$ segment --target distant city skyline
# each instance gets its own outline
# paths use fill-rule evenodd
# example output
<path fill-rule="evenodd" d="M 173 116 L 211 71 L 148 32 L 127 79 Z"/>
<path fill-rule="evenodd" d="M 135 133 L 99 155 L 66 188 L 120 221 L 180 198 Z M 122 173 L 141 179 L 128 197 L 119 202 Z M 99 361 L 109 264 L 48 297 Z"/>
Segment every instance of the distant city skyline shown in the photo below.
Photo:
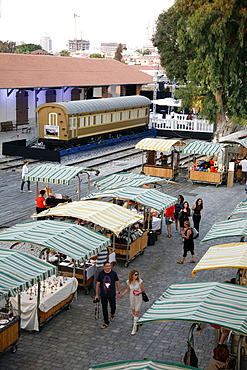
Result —
<path fill-rule="evenodd" d="M 79 0 L 72 0 L 68 1 L 58 0 L 44 0 L 39 3 L 32 0 L 0 0 L 0 40 L 39 44 L 42 37 L 45 35 L 49 36 L 52 41 L 53 50 L 59 51 L 66 48 L 69 40 L 76 38 L 90 41 L 90 49 L 99 49 L 101 43 L 106 43 L 113 42 L 126 44 L 128 49 L 140 48 L 146 44 L 147 34 L 147 27 L 151 36 L 152 30 L 159 15 L 173 5 L 174 0 L 157 0 L 153 3 L 148 1 L 138 0 L 126 0 L 122 4 L 113 0 L 86 2 Z"/>

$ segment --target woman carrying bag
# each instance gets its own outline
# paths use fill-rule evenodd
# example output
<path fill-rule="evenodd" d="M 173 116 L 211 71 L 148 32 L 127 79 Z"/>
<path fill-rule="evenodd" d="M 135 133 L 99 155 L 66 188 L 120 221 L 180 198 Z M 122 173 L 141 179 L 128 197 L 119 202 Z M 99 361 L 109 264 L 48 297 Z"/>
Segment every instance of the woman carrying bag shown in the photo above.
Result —
<path fill-rule="evenodd" d="M 145 288 L 142 280 L 138 271 L 134 269 L 130 271 L 127 282 L 126 281 L 127 285 L 125 289 L 121 295 L 123 297 L 129 290 L 130 294 L 130 307 L 132 311 L 134 318 L 133 326 L 132 330 L 131 335 L 135 334 L 137 330 L 137 323 L 139 316 L 139 312 L 142 306 L 143 300 L 142 293 L 145 292 Z"/>

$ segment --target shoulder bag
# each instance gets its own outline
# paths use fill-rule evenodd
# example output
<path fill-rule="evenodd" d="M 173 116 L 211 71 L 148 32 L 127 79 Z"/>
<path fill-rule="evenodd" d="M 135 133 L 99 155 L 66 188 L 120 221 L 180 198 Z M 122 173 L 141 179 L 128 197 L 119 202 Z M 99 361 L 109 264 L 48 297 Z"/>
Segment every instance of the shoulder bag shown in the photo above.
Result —
<path fill-rule="evenodd" d="M 144 292 L 142 292 L 142 297 L 144 302 L 148 302 L 149 300 L 149 299 L 146 293 Z"/>

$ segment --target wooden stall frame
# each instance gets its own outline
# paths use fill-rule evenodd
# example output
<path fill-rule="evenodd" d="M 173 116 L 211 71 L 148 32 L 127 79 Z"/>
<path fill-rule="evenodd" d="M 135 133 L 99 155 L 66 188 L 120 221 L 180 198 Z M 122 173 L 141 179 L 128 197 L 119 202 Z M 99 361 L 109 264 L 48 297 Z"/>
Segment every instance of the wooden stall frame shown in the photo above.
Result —
<path fill-rule="evenodd" d="M 20 318 L 18 315 L 13 322 L 11 322 L 7 325 L 6 329 L 1 332 L 0 333 L 0 354 L 2 354 L 6 352 L 6 351 L 10 349 L 11 353 L 15 353 L 17 350 L 17 342 L 19 338 L 20 334 Z"/>

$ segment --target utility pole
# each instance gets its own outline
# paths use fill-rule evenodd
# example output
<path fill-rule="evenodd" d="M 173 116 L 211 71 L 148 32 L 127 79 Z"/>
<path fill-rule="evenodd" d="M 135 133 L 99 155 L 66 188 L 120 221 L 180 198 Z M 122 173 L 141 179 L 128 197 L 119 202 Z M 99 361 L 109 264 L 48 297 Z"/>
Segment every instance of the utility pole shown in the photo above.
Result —
<path fill-rule="evenodd" d="M 153 76 L 154 85 L 153 96 L 153 100 L 154 102 L 157 98 L 157 92 L 158 82 L 157 84 L 158 80 L 158 71 L 155 71 L 154 78 Z M 153 118 L 155 118 L 156 114 L 156 103 L 153 102 Z"/>

